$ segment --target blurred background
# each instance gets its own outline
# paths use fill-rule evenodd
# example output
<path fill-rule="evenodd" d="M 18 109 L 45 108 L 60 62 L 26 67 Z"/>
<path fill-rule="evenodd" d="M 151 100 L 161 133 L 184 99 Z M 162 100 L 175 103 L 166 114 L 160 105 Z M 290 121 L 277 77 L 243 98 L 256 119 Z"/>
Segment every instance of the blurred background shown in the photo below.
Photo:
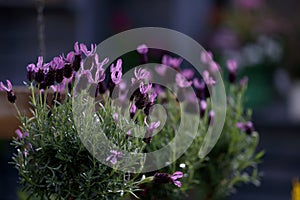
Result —
<path fill-rule="evenodd" d="M 253 119 L 261 138 L 259 149 L 265 150 L 266 154 L 260 168 L 263 173 L 261 186 L 241 185 L 236 194 L 227 199 L 234 200 L 283 200 L 291 198 L 292 178 L 300 176 L 300 57 L 299 53 L 300 41 L 300 15 L 297 11 L 300 7 L 300 0 L 162 0 L 141 1 L 137 0 L 0 0 L 0 81 L 10 79 L 16 85 L 22 85 L 26 77 L 26 67 L 28 63 L 36 62 L 38 55 L 43 54 L 48 62 L 54 56 L 73 50 L 73 45 L 75 41 L 98 44 L 110 36 L 125 30 L 140 27 L 150 26 L 170 28 L 186 34 L 200 43 L 204 48 L 213 52 L 216 60 L 223 64 L 226 59 L 231 58 L 238 59 L 240 75 L 246 74 L 250 78 L 246 106 L 252 108 L 254 114 Z M 0 200 L 17 199 L 18 186 L 17 181 L 17 171 L 9 164 L 13 151 L 9 144 L 13 131 L 9 130 L 4 126 L 11 126 L 9 121 L 5 121 L 6 116 L 11 114 L 11 110 L 6 103 L 6 99 L 1 97 L 0 124 Z"/>

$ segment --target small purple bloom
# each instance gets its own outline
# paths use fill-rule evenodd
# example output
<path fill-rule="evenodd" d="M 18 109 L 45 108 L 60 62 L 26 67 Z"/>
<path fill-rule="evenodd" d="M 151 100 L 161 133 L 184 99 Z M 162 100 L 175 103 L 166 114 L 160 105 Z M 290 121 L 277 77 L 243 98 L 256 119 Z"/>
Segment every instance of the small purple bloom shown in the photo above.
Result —
<path fill-rule="evenodd" d="M 179 68 L 183 60 L 182 58 L 175 58 L 168 55 L 164 55 L 162 59 L 162 64 L 164 64 L 164 65 L 172 67 L 176 69 L 180 69 Z"/>
<path fill-rule="evenodd" d="M 130 114 L 131 120 L 133 118 L 136 112 L 136 108 L 137 109 L 135 104 L 133 102 L 130 109 Z"/>
<path fill-rule="evenodd" d="M 207 104 L 205 100 L 201 100 L 200 103 L 200 116 L 203 117 L 204 117 L 207 107 Z"/>
<path fill-rule="evenodd" d="M 166 73 L 168 66 L 164 65 L 159 65 L 155 67 L 155 70 L 159 75 L 164 76 Z"/>
<path fill-rule="evenodd" d="M 9 102 L 11 103 L 15 103 L 16 99 L 16 95 L 14 93 L 12 89 L 12 85 L 10 81 L 8 80 L 6 80 L 7 86 L 7 87 L 2 83 L 4 82 L 0 82 L 0 91 L 6 91 L 7 93 L 7 97 Z"/>
<path fill-rule="evenodd" d="M 80 50 L 87 56 L 85 57 L 93 56 L 96 52 L 96 44 L 91 44 L 91 50 L 89 51 L 86 46 L 85 44 L 81 43 L 80 46 Z"/>
<path fill-rule="evenodd" d="M 178 73 L 176 75 L 176 82 L 178 86 L 178 87 L 183 88 L 185 88 L 191 86 L 192 82 L 193 81 L 187 81 L 187 80 L 182 74 Z"/>
<path fill-rule="evenodd" d="M 182 75 L 188 80 L 192 80 L 192 79 L 194 75 L 194 71 L 191 69 L 183 69 L 181 72 Z"/>
<path fill-rule="evenodd" d="M 196 89 L 205 89 L 205 83 L 203 81 L 199 81 L 199 79 L 198 78 L 194 78 L 193 80 L 193 84 Z"/>
<path fill-rule="evenodd" d="M 128 130 L 126 133 L 126 139 L 128 139 L 131 135 L 132 134 L 131 130 Z"/>
<path fill-rule="evenodd" d="M 114 166 L 117 162 L 119 157 L 120 158 L 122 157 L 122 153 L 120 151 L 112 150 L 111 149 L 110 154 L 106 159 L 106 161 L 110 161 Z"/>
<path fill-rule="evenodd" d="M 147 45 L 143 44 L 141 46 L 140 44 L 137 48 L 137 52 L 140 54 L 147 54 L 148 53 L 148 49 Z"/>
<path fill-rule="evenodd" d="M 122 59 L 118 59 L 115 67 L 114 63 L 113 62 L 110 68 L 110 71 L 111 73 L 115 71 L 122 71 Z"/>
<path fill-rule="evenodd" d="M 227 63 L 227 69 L 230 71 L 228 72 L 235 73 L 236 73 L 237 69 L 237 61 L 235 60 L 227 60 L 226 65 Z"/>
<path fill-rule="evenodd" d="M 139 87 L 140 93 L 144 95 L 145 94 L 149 92 L 150 91 L 152 87 L 152 83 L 148 83 L 146 86 L 143 82 L 141 82 Z"/>
<path fill-rule="evenodd" d="M 248 135 L 251 135 L 254 130 L 255 130 L 254 127 L 253 123 L 250 121 L 248 121 L 244 123 L 240 122 L 237 123 L 236 126 L 238 128 L 244 132 Z"/>
<path fill-rule="evenodd" d="M 74 48 L 76 56 L 77 55 L 81 55 L 82 54 L 82 50 L 81 52 L 78 41 L 77 40 L 74 44 Z"/>
<path fill-rule="evenodd" d="M 211 52 L 202 51 L 201 54 L 201 60 L 204 64 L 208 64 L 213 61 L 213 56 Z"/>
<path fill-rule="evenodd" d="M 122 72 L 120 71 L 113 71 L 111 74 L 111 78 L 114 84 L 117 85 L 121 82 L 122 74 Z"/>
<path fill-rule="evenodd" d="M 22 133 L 20 129 L 18 129 L 14 132 L 17 134 L 19 140 L 20 139 L 25 138 L 29 136 L 28 132 L 26 132 Z"/>
<path fill-rule="evenodd" d="M 66 57 L 63 55 L 62 56 L 66 62 L 71 63 L 72 63 L 75 55 L 81 55 L 81 51 L 78 52 L 74 51 L 77 53 L 75 53 L 72 51 L 68 53 Z"/>
<path fill-rule="evenodd" d="M 144 122 L 147 127 L 149 132 L 154 133 L 152 132 L 160 126 L 160 121 L 155 122 L 151 122 L 150 125 L 147 123 L 147 119 L 145 116 L 144 121 Z"/>
<path fill-rule="evenodd" d="M 66 87 L 66 81 L 64 81 L 60 84 L 58 84 L 50 86 L 50 88 L 54 91 L 52 92 L 58 93 L 62 93 L 63 91 Z"/>
<path fill-rule="evenodd" d="M 4 82 L 0 82 L 0 91 L 2 91 L 11 92 L 12 90 L 12 85 L 10 81 L 8 80 L 6 80 L 7 86 L 7 87 L 2 83 Z"/>
<path fill-rule="evenodd" d="M 151 75 L 150 72 L 145 69 L 139 68 L 138 71 L 136 67 L 134 71 L 135 78 L 132 79 L 132 83 L 133 85 L 136 81 L 149 80 Z"/>
<path fill-rule="evenodd" d="M 36 64 L 29 64 L 29 66 L 28 64 L 26 68 L 27 70 L 27 77 L 30 82 L 32 82 L 34 79 L 35 71 L 36 73 L 37 69 L 35 65 Z"/>
<path fill-rule="evenodd" d="M 114 121 L 117 122 L 118 122 L 119 116 L 118 118 L 118 113 L 114 113 L 113 116 Z"/>
<path fill-rule="evenodd" d="M 181 187 L 181 182 L 176 179 L 178 179 L 183 177 L 183 173 L 179 171 L 178 171 L 174 173 L 170 176 L 170 177 L 174 185 L 178 186 L 176 187 Z"/>
<path fill-rule="evenodd" d="M 237 64 L 236 60 L 227 60 L 227 68 L 229 72 L 229 81 L 230 83 L 234 83 L 236 81 L 237 75 Z"/>
<path fill-rule="evenodd" d="M 158 173 L 154 174 L 154 179 L 152 180 L 156 183 L 164 184 L 165 183 L 172 183 L 178 187 L 181 187 L 181 182 L 176 179 L 178 179 L 183 177 L 183 173 L 179 171 L 176 172 L 171 175 L 166 173 Z"/>
<path fill-rule="evenodd" d="M 208 71 L 205 70 L 203 73 L 203 78 L 206 84 L 211 86 L 215 84 L 216 83 L 214 79 L 213 81 L 213 79 L 210 75 Z"/>
<path fill-rule="evenodd" d="M 155 91 L 149 94 L 149 99 L 151 103 L 155 103 L 154 102 L 157 96 L 157 93 Z"/>
<path fill-rule="evenodd" d="M 215 72 L 219 71 L 220 67 L 216 62 L 213 61 L 209 63 L 209 67 L 211 72 L 215 73 Z"/>

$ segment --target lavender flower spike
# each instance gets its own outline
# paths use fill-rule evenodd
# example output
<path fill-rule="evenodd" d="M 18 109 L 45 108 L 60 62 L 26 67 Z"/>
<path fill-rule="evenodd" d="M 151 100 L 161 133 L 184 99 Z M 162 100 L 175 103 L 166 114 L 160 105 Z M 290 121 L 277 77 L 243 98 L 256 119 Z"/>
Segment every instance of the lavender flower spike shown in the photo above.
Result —
<path fill-rule="evenodd" d="M 7 93 L 7 97 L 9 102 L 11 103 L 15 103 L 16 99 L 16 95 L 14 93 L 12 89 L 12 85 L 10 81 L 8 80 L 6 80 L 7 86 L 7 87 L 2 83 L 4 82 L 0 82 L 0 91 L 6 91 Z"/>
<path fill-rule="evenodd" d="M 183 177 L 183 172 L 178 171 L 174 173 L 170 176 L 170 177 L 174 185 L 178 186 L 176 187 L 181 187 L 181 182 L 176 179 L 178 179 Z"/>
<path fill-rule="evenodd" d="M 145 116 L 144 121 L 144 122 L 147 127 L 149 131 L 149 132 L 154 133 L 152 132 L 160 126 L 160 121 L 155 122 L 151 122 L 150 125 L 147 123 L 147 119 Z"/>
<path fill-rule="evenodd" d="M 152 87 L 152 83 L 148 83 L 146 86 L 143 82 L 141 82 L 139 88 L 141 94 L 145 94 L 149 92 L 150 91 Z"/>
<path fill-rule="evenodd" d="M 150 72 L 145 69 L 139 68 L 138 71 L 136 67 L 134 71 L 135 78 L 137 81 L 142 80 L 149 80 L 151 75 Z"/>
<path fill-rule="evenodd" d="M 120 158 L 122 157 L 122 153 L 120 151 L 112 150 L 111 149 L 110 154 L 106 159 L 106 161 L 110 161 L 114 166 L 117 162 L 119 157 Z"/>
<path fill-rule="evenodd" d="M 122 59 L 118 59 L 115 67 L 114 63 L 111 65 L 110 70 L 111 73 L 115 71 L 122 71 Z"/>
<path fill-rule="evenodd" d="M 208 71 L 205 70 L 203 73 L 203 78 L 206 84 L 211 86 L 215 84 L 217 82 L 214 80 L 213 79 L 210 75 Z"/>
<path fill-rule="evenodd" d="M 236 81 L 237 75 L 237 61 L 235 60 L 227 60 L 227 68 L 229 72 L 229 81 L 230 83 L 234 83 Z"/>
<path fill-rule="evenodd" d="M 178 73 L 176 75 L 176 82 L 178 86 L 178 87 L 182 88 L 186 88 L 190 86 L 191 86 L 192 82 L 193 81 L 187 81 L 186 79 L 182 74 Z"/>
<path fill-rule="evenodd" d="M 6 80 L 7 86 L 7 87 L 2 83 L 4 82 L 0 82 L 0 91 L 4 91 L 11 92 L 12 90 L 12 85 L 10 81 L 8 80 Z"/>
<path fill-rule="evenodd" d="M 86 46 L 85 44 L 81 43 L 80 46 L 80 50 L 87 56 L 85 57 L 93 56 L 96 52 L 96 44 L 91 44 L 91 50 L 89 51 Z"/>

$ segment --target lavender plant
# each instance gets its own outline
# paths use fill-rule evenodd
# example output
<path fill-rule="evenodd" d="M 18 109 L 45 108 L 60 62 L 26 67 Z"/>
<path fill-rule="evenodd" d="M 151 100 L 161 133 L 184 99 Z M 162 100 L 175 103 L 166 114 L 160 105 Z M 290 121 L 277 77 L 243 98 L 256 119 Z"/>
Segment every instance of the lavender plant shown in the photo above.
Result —
<path fill-rule="evenodd" d="M 75 43 L 74 50 L 67 54 L 56 57 L 48 63 L 44 63 L 41 56 L 36 64 L 28 64 L 27 69 L 28 88 L 31 92 L 31 117 L 27 116 L 18 111 L 21 124 L 12 143 L 16 150 L 12 162 L 19 172 L 20 182 L 29 198 L 52 199 L 184 199 L 194 190 L 200 191 L 199 195 L 203 199 L 221 199 L 232 193 L 237 184 L 251 182 L 258 186 L 259 182 L 257 167 L 263 154 L 262 152 L 256 153 L 258 135 L 251 121 L 251 112 L 243 109 L 243 95 L 246 89 L 247 78 L 237 82 L 237 62 L 229 60 L 227 64 L 229 75 L 227 112 L 224 129 L 218 142 L 210 153 L 204 158 L 199 157 L 199 151 L 209 126 L 215 122 L 214 118 L 215 114 L 211 105 L 209 89 L 218 81 L 213 74 L 221 69 L 212 59 L 212 55 L 205 52 L 199 52 L 203 63 L 209 66 L 209 70 L 203 72 L 203 79 L 199 78 L 192 69 L 181 69 L 182 59 L 166 55 L 162 56 L 162 64 L 155 67 L 153 72 L 143 68 L 136 68 L 130 85 L 123 80 L 123 60 L 119 59 L 105 70 L 105 66 L 109 63 L 108 57 L 102 60 L 96 52 L 96 46 L 92 45 L 90 50 L 83 44 Z M 184 99 L 188 103 L 182 104 L 190 117 L 184 123 L 198 131 L 191 145 L 179 159 L 163 168 L 150 172 L 135 171 L 133 174 L 129 167 L 143 165 L 143 163 L 127 162 L 125 152 L 134 152 L 134 154 L 153 152 L 166 146 L 176 135 L 177 124 L 181 121 L 179 105 Z M 150 81 L 153 73 L 163 79 L 169 71 L 168 66 L 175 72 L 173 79 L 176 86 L 176 93 Z M 8 79 L 6 87 L 1 81 L 0 89 L 7 91 L 8 100 L 15 105 L 16 97 L 11 84 Z M 142 64 L 147 63 L 150 49 L 144 44 L 137 48 Z M 154 109 L 157 104 L 164 106 L 168 117 L 163 125 L 161 118 L 157 119 L 150 115 L 157 112 L 158 116 L 166 115 Z M 110 142 L 115 143 L 115 148 L 105 149 L 106 145 L 101 131 Z M 122 93 L 127 87 L 137 87 L 129 96 Z M 77 80 L 85 80 L 89 86 L 79 90 L 81 86 Z M 120 97 L 118 103 L 112 96 L 116 89 Z M 117 106 L 128 98 L 130 102 L 128 106 Z M 195 118 L 200 118 L 200 126 L 193 127 Z M 88 102 L 94 102 L 87 110 L 81 108 Z M 161 159 L 151 161 L 154 166 L 160 166 Z M 196 97 L 188 93 L 187 87 L 192 87 Z M 83 55 L 90 63 L 88 69 L 84 64 Z M 195 112 L 196 108 L 190 105 L 199 105 L 199 113 Z M 125 166 L 127 170 L 118 170 L 118 166 Z M 81 97 L 74 103 L 74 96 Z M 105 158 L 103 162 L 99 161 L 99 156 Z M 87 127 L 83 131 L 77 127 Z M 134 137 L 142 133 L 142 137 Z M 126 113 L 130 118 L 125 118 Z M 88 149 L 86 143 L 90 144 Z"/>

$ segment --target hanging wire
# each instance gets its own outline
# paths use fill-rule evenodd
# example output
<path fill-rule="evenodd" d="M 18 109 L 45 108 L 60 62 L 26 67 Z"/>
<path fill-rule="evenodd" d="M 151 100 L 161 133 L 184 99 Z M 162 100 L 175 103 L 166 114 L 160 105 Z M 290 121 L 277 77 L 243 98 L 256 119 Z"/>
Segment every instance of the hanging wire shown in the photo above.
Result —
<path fill-rule="evenodd" d="M 39 49 L 39 55 L 44 56 L 45 56 L 45 27 L 44 16 L 45 0 L 34 0 L 36 1 L 37 17 L 37 25 Z"/>

